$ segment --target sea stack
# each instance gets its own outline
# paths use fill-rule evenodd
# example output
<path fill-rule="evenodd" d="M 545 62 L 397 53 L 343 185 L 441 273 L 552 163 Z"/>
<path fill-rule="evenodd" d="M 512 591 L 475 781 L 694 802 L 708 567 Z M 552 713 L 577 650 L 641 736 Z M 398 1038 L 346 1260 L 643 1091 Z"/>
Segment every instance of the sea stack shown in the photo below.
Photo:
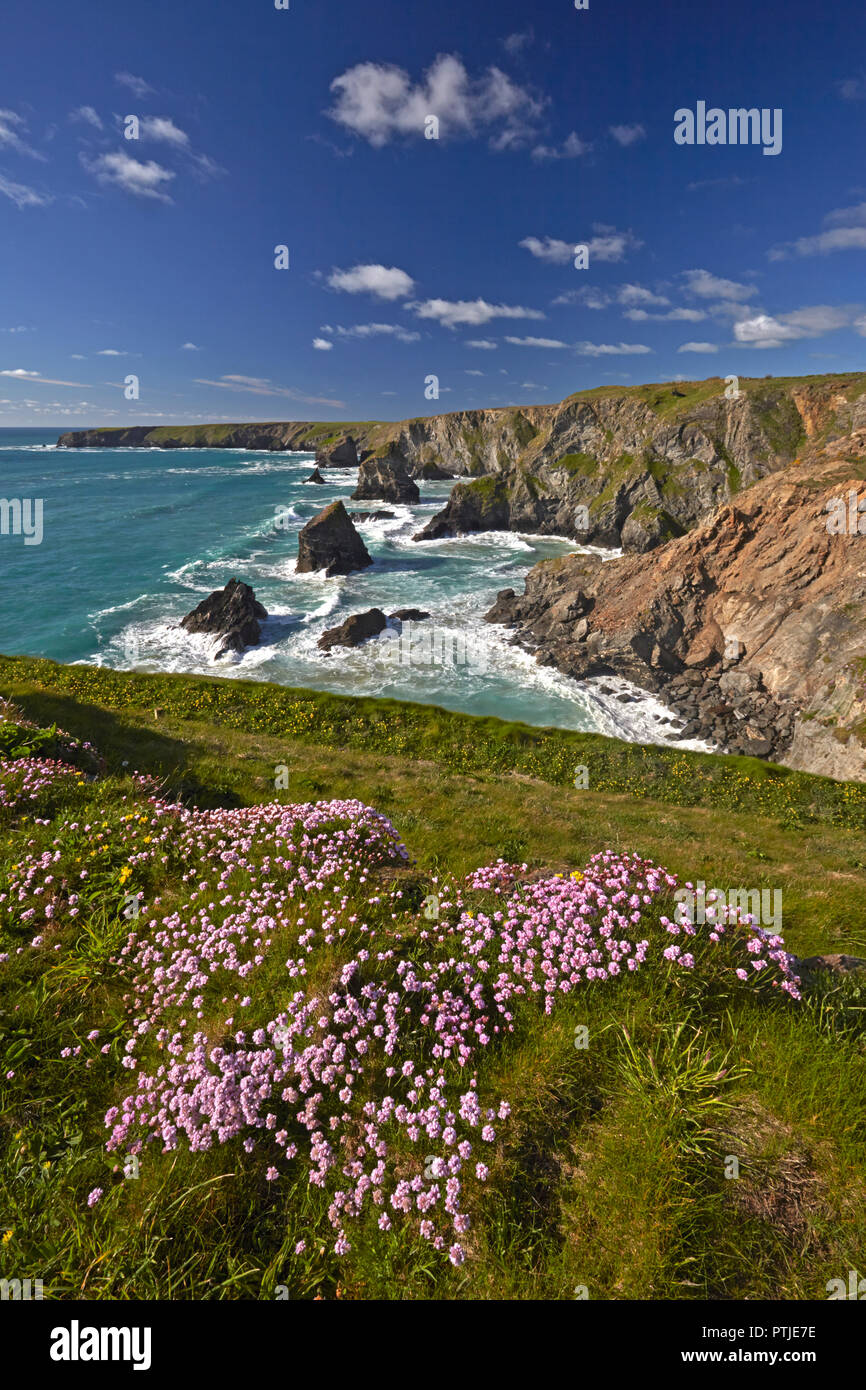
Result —
<path fill-rule="evenodd" d="M 364 460 L 360 465 L 357 488 L 351 495 L 353 500 L 382 500 L 393 503 L 412 504 L 421 500 L 418 486 L 410 476 L 402 459 L 395 455 L 378 455 Z"/>
<path fill-rule="evenodd" d="M 214 591 L 182 619 L 180 626 L 189 632 L 212 635 L 220 639 L 215 657 L 220 657 L 230 652 L 242 652 L 245 647 L 258 644 L 261 636 L 260 620 L 267 618 L 267 610 L 256 600 L 252 587 L 232 577 L 224 589 Z"/>
<path fill-rule="evenodd" d="M 347 574 L 352 571 L 365 568 L 372 564 L 372 559 L 340 499 L 325 508 L 308 522 L 299 533 L 299 545 L 296 572 L 301 573 L 324 570 L 326 577 Z"/>

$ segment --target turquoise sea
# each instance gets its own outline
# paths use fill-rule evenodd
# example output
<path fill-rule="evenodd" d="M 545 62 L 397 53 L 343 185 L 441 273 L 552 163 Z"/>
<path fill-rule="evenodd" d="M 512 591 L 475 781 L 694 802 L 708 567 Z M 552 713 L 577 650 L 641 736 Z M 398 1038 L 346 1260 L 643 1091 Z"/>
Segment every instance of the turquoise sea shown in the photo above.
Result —
<path fill-rule="evenodd" d="M 570 542 L 502 533 L 416 544 L 411 537 L 445 503 L 451 482 L 422 483 L 419 505 L 392 507 L 394 520 L 357 524 L 375 564 L 343 579 L 294 574 L 298 530 L 328 502 L 343 496 L 349 510 L 373 510 L 386 504 L 349 502 L 356 478 L 355 470 L 325 470 L 326 486 L 308 484 L 314 456 L 234 450 L 58 449 L 56 430 L 0 429 L 0 499 L 43 499 L 42 544 L 25 545 L 23 535 L 0 535 L 0 651 L 149 671 L 204 672 L 348 693 L 389 696 L 510 719 L 663 742 L 668 732 L 661 707 L 651 699 L 619 700 L 630 688 L 618 679 L 578 683 L 536 664 L 532 656 L 511 645 L 509 632 L 481 620 L 500 588 L 517 588 L 536 561 L 575 549 Z M 436 632 L 463 641 L 456 662 L 387 662 L 377 641 L 325 655 L 315 645 L 322 632 L 350 614 L 375 606 L 386 611 L 415 606 L 430 611 Z M 269 612 L 260 646 L 215 663 L 210 642 L 187 635 L 177 624 L 201 599 L 234 577 L 249 583 Z"/>

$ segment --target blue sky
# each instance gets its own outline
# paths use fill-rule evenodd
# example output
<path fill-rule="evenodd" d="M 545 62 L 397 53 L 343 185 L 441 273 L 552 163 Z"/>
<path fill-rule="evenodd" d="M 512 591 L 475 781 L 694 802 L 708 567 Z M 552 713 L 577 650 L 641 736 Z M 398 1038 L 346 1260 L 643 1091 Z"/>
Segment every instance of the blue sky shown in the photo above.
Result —
<path fill-rule="evenodd" d="M 812 0 L 734 0 L 711 9 L 687 0 L 594 0 L 581 12 L 568 0 L 419 4 L 404 0 L 291 0 L 287 11 L 266 0 L 160 0 L 125 6 L 111 0 L 6 0 L 0 65 L 0 426 L 192 422 L 206 420 L 401 418 L 462 408 L 553 401 L 588 386 L 722 375 L 781 375 L 862 369 L 866 355 L 866 9 L 860 0 L 817 7 Z M 706 107 L 782 110 L 782 149 L 766 156 L 761 145 L 675 144 L 675 111 Z M 128 374 L 139 377 L 140 399 L 123 397 Z M 573 267 L 577 244 L 589 246 L 588 268 Z M 274 268 L 278 245 L 289 247 L 289 270 Z M 439 119 L 439 139 L 424 138 L 429 115 Z M 138 140 L 124 138 L 128 116 L 138 118 Z M 428 377 L 438 377 L 439 399 L 424 397 Z"/>

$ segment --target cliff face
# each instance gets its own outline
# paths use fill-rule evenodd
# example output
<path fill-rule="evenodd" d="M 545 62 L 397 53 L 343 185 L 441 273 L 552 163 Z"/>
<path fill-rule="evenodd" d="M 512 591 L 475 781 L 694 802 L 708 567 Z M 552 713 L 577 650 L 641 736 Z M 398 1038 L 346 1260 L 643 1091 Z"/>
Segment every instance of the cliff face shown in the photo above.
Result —
<path fill-rule="evenodd" d="M 487 619 L 516 627 L 519 642 L 535 651 L 537 660 L 577 678 L 617 672 L 662 695 L 686 720 L 683 736 L 705 735 L 729 750 L 770 757 L 801 769 L 847 779 L 866 779 L 866 427 L 844 439 L 807 445 L 798 463 L 758 482 L 687 535 L 664 544 L 650 556 L 625 556 L 606 562 L 595 556 L 573 555 L 536 565 L 527 578 L 523 596 L 504 590 Z M 838 534 L 828 528 L 836 499 L 845 499 L 848 523 Z M 850 507 L 851 494 L 865 506 L 859 514 Z M 850 525 L 851 515 L 860 516 L 861 531 Z"/>
<path fill-rule="evenodd" d="M 62 435 L 58 443 L 67 447 L 217 447 L 282 450 L 308 448 L 324 455 L 335 451 L 350 435 L 360 451 L 386 452 L 417 478 L 440 473 L 460 479 L 447 504 L 419 536 L 419 540 L 488 529 L 521 529 L 644 553 L 685 532 L 759 479 L 789 465 L 811 440 L 838 438 L 866 425 L 866 374 L 819 378 L 740 380 L 740 395 L 728 400 L 721 379 L 623 389 L 605 388 L 579 393 L 556 405 L 457 412 L 395 423 L 373 422 L 332 423 L 298 422 L 77 431 Z"/>

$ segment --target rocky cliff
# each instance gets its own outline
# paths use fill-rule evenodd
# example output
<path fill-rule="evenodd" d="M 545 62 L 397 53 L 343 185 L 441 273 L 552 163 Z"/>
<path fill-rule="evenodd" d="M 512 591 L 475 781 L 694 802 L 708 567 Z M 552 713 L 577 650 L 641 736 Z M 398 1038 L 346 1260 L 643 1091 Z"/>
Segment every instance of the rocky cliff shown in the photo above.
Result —
<path fill-rule="evenodd" d="M 398 422 L 284 422 L 74 431 L 59 438 L 64 447 L 223 447 L 278 450 L 309 449 L 325 457 L 348 457 L 353 446 L 401 461 L 412 477 L 452 476 L 460 480 L 445 507 L 420 534 L 419 540 L 488 529 L 521 529 L 644 553 L 683 533 L 758 480 L 793 463 L 810 442 L 831 440 L 866 426 L 866 374 L 781 379 L 739 379 L 738 394 L 729 397 L 722 379 L 621 388 L 604 387 L 577 393 L 556 405 L 466 411 Z"/>
<path fill-rule="evenodd" d="M 520 643 L 535 651 L 537 660 L 578 678 L 616 672 L 661 695 L 686 721 L 682 736 L 705 735 L 727 750 L 774 758 L 795 768 L 866 781 L 866 426 L 841 439 L 807 445 L 797 463 L 757 482 L 686 535 L 669 541 L 649 556 L 624 555 L 612 560 L 577 554 L 541 563 L 528 573 L 523 596 L 503 590 L 487 618 L 514 627 Z"/>

